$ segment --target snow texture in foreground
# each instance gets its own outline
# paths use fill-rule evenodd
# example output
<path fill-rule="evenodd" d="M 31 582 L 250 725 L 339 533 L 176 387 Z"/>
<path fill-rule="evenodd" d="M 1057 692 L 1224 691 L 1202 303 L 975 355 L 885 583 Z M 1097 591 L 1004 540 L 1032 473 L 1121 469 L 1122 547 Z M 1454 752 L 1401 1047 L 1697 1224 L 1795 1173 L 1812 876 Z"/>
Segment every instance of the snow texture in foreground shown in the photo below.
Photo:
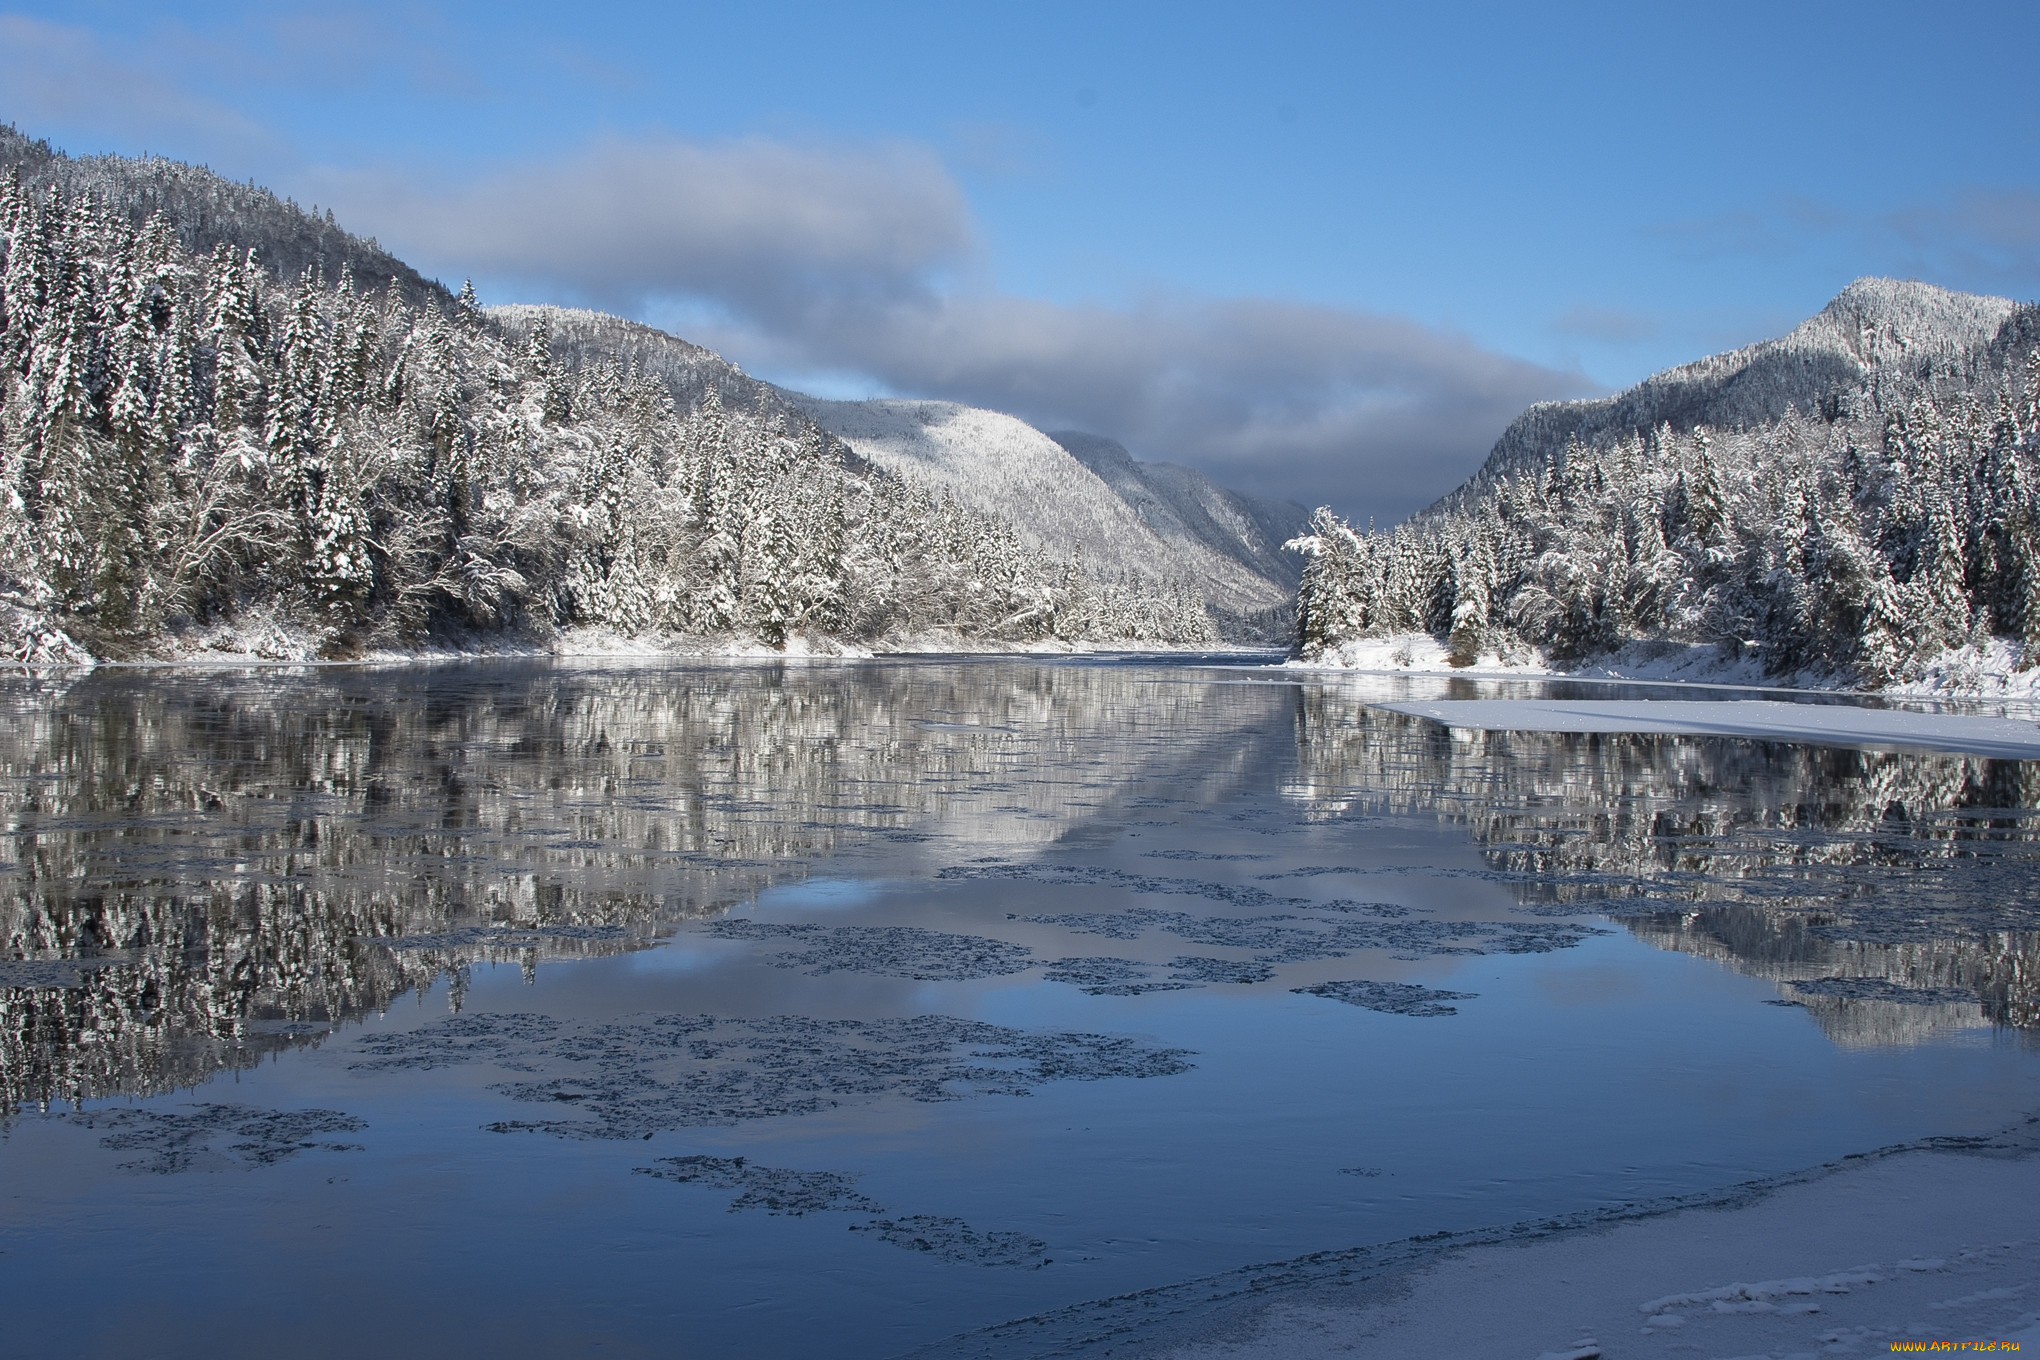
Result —
<path fill-rule="evenodd" d="M 1764 700 L 1728 701 L 1450 700 L 1383 704 L 1379 707 L 1463 730 L 1736 736 L 1842 746 L 1887 747 L 2016 759 L 2040 758 L 2040 725 L 2019 719 L 1821 704 L 1799 704 Z"/>

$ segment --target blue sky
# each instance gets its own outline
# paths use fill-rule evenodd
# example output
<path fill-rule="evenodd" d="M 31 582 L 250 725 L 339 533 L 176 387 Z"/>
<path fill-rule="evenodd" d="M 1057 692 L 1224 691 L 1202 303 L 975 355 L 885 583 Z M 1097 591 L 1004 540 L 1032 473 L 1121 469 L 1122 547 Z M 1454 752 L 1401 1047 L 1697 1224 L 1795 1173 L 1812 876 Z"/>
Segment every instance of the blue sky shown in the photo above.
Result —
<path fill-rule="evenodd" d="M 73 153 L 152 150 L 318 203 L 450 283 L 472 274 L 487 301 L 556 300 L 626 312 L 711 344 L 756 373 L 832 394 L 944 395 L 1121 438 L 1141 457 L 1194 463 L 1235 484 L 1391 520 L 1452 485 L 1528 401 L 1617 388 L 1669 364 L 1789 329 L 1859 274 L 1886 273 L 2029 299 L 2040 296 L 2040 5 L 1421 5 L 361 5 L 355 6 L 0 3 L 0 117 Z"/>

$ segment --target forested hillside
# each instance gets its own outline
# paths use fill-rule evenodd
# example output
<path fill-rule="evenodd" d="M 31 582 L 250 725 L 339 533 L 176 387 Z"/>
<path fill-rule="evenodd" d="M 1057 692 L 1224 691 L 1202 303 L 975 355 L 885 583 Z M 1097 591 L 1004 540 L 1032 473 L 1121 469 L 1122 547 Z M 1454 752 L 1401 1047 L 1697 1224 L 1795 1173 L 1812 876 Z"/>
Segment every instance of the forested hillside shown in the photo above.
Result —
<path fill-rule="evenodd" d="M 305 208 L 255 184 L 231 181 L 206 168 L 155 156 L 133 158 L 107 155 L 70 157 L 8 125 L 0 125 L 0 176 L 12 170 L 32 198 L 57 188 L 69 199 L 89 195 L 101 209 L 137 225 L 156 214 L 183 248 L 205 256 L 224 243 L 242 256 L 252 249 L 270 278 L 292 281 L 308 267 L 319 267 L 330 281 L 349 271 L 362 281 L 398 279 L 408 297 L 451 303 L 452 295 L 436 281 L 427 280 L 372 239 L 357 237 L 338 226 L 330 209 Z"/>
<path fill-rule="evenodd" d="M 362 245 L 342 232 L 282 280 L 241 239 L 314 241 L 319 224 L 281 203 L 283 225 L 235 217 L 248 208 L 206 172 L 180 168 L 189 196 L 137 193 L 138 173 L 52 161 L 34 188 L 11 171 L 0 192 L 0 650 L 22 661 L 214 651 L 303 657 L 432 644 L 551 643 L 578 628 L 661 646 L 824 646 L 917 640 L 987 646 L 1045 640 L 1197 643 L 1212 636 L 1198 592 L 1187 583 L 1099 572 L 1028 548 L 1000 516 L 962 506 L 910 479 L 864 465 L 798 413 L 705 383 L 697 403 L 679 408 L 666 381 L 595 345 L 556 345 L 544 318 L 527 331 L 492 321 L 467 289 L 458 300 L 410 275 L 357 277 L 348 266 Z M 196 201 L 212 214 L 201 229 L 172 216 Z"/>
<path fill-rule="evenodd" d="M 1430 634 L 1463 666 L 1486 656 L 1575 664 L 1619 652 L 1704 643 L 1779 676 L 1878 686 L 1909 680 L 1957 652 L 1981 670 L 2023 668 L 2040 659 L 2040 462 L 2040 308 L 1867 279 L 1788 339 L 1672 371 L 1614 399 L 1534 409 L 1504 441 L 1481 476 L 1423 516 L 1390 532 L 1359 531 L 1323 510 L 1297 544 L 1308 556 L 1299 602 L 1298 647 L 1303 658 L 1336 662 L 1366 640 Z M 1565 438 L 1532 462 L 1537 429 Z M 1653 426 L 1624 424 L 1635 413 L 1665 417 Z M 1701 419 L 1678 426 L 1665 411 Z"/>

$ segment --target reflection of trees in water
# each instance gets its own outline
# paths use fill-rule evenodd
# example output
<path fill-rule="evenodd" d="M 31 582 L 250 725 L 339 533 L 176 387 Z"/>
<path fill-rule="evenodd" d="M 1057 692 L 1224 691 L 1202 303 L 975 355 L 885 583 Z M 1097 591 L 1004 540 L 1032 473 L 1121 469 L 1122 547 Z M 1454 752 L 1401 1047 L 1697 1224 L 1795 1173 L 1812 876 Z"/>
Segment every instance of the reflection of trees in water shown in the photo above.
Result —
<path fill-rule="evenodd" d="M 318 1036 L 406 991 L 450 975 L 455 1004 L 471 964 L 603 953 L 641 946 L 670 922 L 711 913 L 806 871 L 804 860 L 875 841 L 893 858 L 910 857 L 935 812 L 945 859 L 959 840 L 1052 840 L 1127 779 L 1165 780 L 1172 793 L 1235 785 L 1253 757 L 1218 709 L 1269 732 L 1275 692 L 1221 691 L 1098 666 L 577 667 L 497 665 L 150 678 L 100 672 L 67 688 L 16 677 L 0 695 L 0 803 L 8 831 L 0 856 L 0 1106 L 174 1089 Z"/>
<path fill-rule="evenodd" d="M 1298 795 L 1323 812 L 1432 812 L 1464 823 L 1528 905 L 1556 910 L 1584 902 L 1620 915 L 1638 936 L 1654 944 L 1712 958 L 1784 984 L 1783 995 L 1807 1007 L 1838 1043 L 1907 1043 L 1952 1024 L 2040 1025 L 2040 763 L 1673 736 L 1466 732 L 1367 707 L 1349 694 L 1313 687 L 1300 701 Z M 1823 991 L 1791 985 L 1836 977 L 1884 983 Z"/>

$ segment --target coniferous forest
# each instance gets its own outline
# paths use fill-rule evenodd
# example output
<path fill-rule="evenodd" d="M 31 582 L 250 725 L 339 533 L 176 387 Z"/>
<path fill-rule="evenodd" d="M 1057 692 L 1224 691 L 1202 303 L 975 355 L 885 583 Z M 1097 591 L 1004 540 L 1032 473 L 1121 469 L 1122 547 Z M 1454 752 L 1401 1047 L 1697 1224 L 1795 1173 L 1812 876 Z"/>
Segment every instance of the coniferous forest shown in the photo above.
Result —
<path fill-rule="evenodd" d="M 269 274 L 259 249 L 203 242 L 202 223 L 10 175 L 0 186 L 0 648 L 19 661 L 246 650 L 280 657 L 357 655 L 376 649 L 555 641 L 571 629 L 663 647 L 837 648 L 871 643 L 1208 642 L 1214 635 L 1199 593 L 1188 582 L 1104 576 L 1026 545 L 1007 522 L 867 463 L 795 411 L 727 408 L 714 387 L 680 410 L 666 385 L 607 356 L 552 342 L 544 321 L 514 332 L 486 314 L 469 287 L 456 298 L 411 276 L 367 279 L 311 261 L 290 279 Z"/>
<path fill-rule="evenodd" d="M 1299 599 L 1298 650 L 1308 659 L 1334 660 L 1352 642 L 1427 634 L 1444 645 L 1454 665 L 1542 656 L 1558 666 L 1702 646 L 1776 676 L 1876 687 L 1917 678 L 1931 663 L 1966 656 L 1978 670 L 2028 669 L 2040 659 L 2040 357 L 2040 308 L 2016 308 L 1984 350 L 1960 363 L 1889 364 L 1821 410 L 1785 409 L 1778 418 L 1744 425 L 1634 428 L 1569 439 L 1560 455 L 1494 468 L 1417 519 L 1388 531 L 1360 530 L 1324 509 L 1294 545 L 1309 556 Z"/>
<path fill-rule="evenodd" d="M 19 661 L 222 654 L 301 658 L 438 648 L 849 649 L 867 646 L 1200 645 L 1218 640 L 1200 582 L 1107 572 L 1039 546 L 999 513 L 864 459 L 793 403 L 704 351 L 683 382 L 527 307 L 492 313 L 298 205 L 174 161 L 66 158 L 1 128 L 0 135 L 0 447 L 0 653 Z M 1473 480 L 1404 526 L 1364 532 L 1325 509 L 1293 544 L 1307 559 L 1296 611 L 1296 652 L 1307 661 L 1353 661 L 1356 642 L 1431 637 L 1457 665 L 1537 659 L 1562 667 L 1703 648 L 1728 661 L 1816 684 L 1894 685 L 1961 656 L 1979 673 L 2029 668 L 2040 654 L 2040 309 L 1867 279 L 1787 339 L 1688 365 L 1606 401 L 1532 407 Z M 1711 392 L 1714 405 L 1644 421 L 1654 389 Z"/>

